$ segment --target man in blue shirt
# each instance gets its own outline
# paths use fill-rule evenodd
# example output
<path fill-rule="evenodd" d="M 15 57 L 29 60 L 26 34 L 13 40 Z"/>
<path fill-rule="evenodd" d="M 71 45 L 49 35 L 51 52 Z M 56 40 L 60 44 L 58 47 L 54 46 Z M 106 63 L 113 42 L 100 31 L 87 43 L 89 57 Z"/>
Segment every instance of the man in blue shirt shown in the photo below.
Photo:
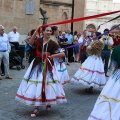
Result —
<path fill-rule="evenodd" d="M 1 73 L 2 75 L 1 70 L 1 64 L 2 60 L 3 60 L 5 71 L 6 80 L 7 79 L 12 79 L 12 77 L 10 77 L 9 72 L 9 58 L 10 46 L 8 38 L 8 36 L 5 32 L 4 34 L 4 28 L 1 24 L 0 26 L 0 80 L 2 80 Z"/>
<path fill-rule="evenodd" d="M 71 32 L 72 31 L 68 30 L 66 36 L 66 37 L 68 40 L 68 46 L 74 45 L 73 44 L 73 35 L 70 34 Z M 73 58 L 73 48 L 69 48 L 68 51 L 68 60 L 69 62 L 73 62 L 74 61 Z"/>

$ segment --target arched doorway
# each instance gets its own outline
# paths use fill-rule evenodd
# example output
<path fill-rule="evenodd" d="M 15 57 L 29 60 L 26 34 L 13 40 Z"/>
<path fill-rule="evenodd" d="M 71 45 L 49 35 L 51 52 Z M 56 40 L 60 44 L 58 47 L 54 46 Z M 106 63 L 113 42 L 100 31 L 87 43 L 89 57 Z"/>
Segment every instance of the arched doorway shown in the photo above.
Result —
<path fill-rule="evenodd" d="M 116 28 L 110 32 L 113 34 L 120 34 L 120 27 L 118 27 Z M 112 29 L 117 26 L 115 25 L 110 28 Z"/>
<path fill-rule="evenodd" d="M 95 32 L 96 30 L 96 28 L 94 24 L 91 24 L 87 25 L 86 29 L 90 32 Z"/>
<path fill-rule="evenodd" d="M 61 31 L 66 31 L 68 28 L 68 24 L 62 24 L 61 27 Z M 66 12 L 65 11 L 62 15 L 62 21 L 69 19 L 68 18 L 68 16 Z"/>

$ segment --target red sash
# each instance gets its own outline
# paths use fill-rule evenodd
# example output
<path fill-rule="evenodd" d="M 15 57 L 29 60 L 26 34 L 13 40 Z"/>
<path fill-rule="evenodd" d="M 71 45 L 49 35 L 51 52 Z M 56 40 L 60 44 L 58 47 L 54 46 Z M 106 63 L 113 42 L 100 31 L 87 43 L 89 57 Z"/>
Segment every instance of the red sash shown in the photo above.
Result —
<path fill-rule="evenodd" d="M 46 102 L 46 94 L 45 96 L 46 92 L 45 94 L 46 90 L 47 79 L 46 76 L 48 71 L 49 65 L 48 65 L 49 63 L 51 67 L 51 64 L 49 62 L 49 58 L 48 58 L 51 54 L 48 52 L 45 53 L 45 51 L 43 55 L 42 54 L 38 49 L 39 44 L 40 46 L 40 42 L 39 38 L 37 42 L 36 55 L 38 56 L 44 60 L 44 61 L 43 65 L 44 63 L 43 71 L 43 75 L 42 88 L 42 102 Z"/>

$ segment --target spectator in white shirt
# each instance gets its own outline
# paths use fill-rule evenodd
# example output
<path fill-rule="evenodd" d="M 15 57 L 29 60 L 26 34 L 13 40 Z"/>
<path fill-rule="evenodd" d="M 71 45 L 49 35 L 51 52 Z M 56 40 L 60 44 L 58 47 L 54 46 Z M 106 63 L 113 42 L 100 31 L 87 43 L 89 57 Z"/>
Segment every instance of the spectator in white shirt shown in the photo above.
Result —
<path fill-rule="evenodd" d="M 3 59 L 4 64 L 5 72 L 6 79 L 12 79 L 9 75 L 9 58 L 10 46 L 8 38 L 8 36 L 5 32 L 4 34 L 4 28 L 1 24 L 0 27 L 0 69 L 1 67 L 1 63 Z M 1 68 L 0 70 L 0 80 L 2 80 L 1 73 L 2 75 L 1 71 Z"/>
<path fill-rule="evenodd" d="M 86 30 L 84 30 L 83 33 L 79 39 L 78 42 L 81 43 L 80 50 L 80 58 L 81 64 L 87 59 L 87 55 L 86 50 L 87 47 L 90 42 L 90 37 L 88 36 L 90 36 L 88 31 Z"/>
<path fill-rule="evenodd" d="M 79 46 L 75 46 L 77 47 L 74 47 L 74 52 L 75 58 L 75 62 L 78 62 L 79 49 Z M 73 44 L 78 44 L 78 35 L 77 37 L 78 32 L 76 30 L 74 33 L 74 39 Z"/>
<path fill-rule="evenodd" d="M 16 49 L 17 54 L 19 54 L 19 39 L 20 37 L 18 32 L 17 31 L 17 27 L 15 25 L 12 30 L 8 35 L 9 42 L 15 46 L 15 51 Z"/>

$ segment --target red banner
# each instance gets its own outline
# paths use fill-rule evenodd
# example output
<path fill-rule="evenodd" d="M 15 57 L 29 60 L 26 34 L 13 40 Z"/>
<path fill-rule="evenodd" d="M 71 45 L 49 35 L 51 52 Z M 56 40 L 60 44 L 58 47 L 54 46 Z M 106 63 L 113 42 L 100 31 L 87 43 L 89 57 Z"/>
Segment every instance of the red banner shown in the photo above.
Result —
<path fill-rule="evenodd" d="M 89 16 L 80 18 L 73 19 L 71 20 L 67 20 L 59 22 L 57 22 L 49 24 L 42 25 L 41 27 L 44 26 L 48 26 L 57 25 L 69 23 L 82 21 L 90 19 L 92 19 L 105 16 L 117 13 L 119 13 L 120 11 L 119 9 L 118 11 L 116 11 L 105 13 L 100 14 L 96 15 Z M 38 33 L 40 34 L 40 29 L 39 27 Z"/>

